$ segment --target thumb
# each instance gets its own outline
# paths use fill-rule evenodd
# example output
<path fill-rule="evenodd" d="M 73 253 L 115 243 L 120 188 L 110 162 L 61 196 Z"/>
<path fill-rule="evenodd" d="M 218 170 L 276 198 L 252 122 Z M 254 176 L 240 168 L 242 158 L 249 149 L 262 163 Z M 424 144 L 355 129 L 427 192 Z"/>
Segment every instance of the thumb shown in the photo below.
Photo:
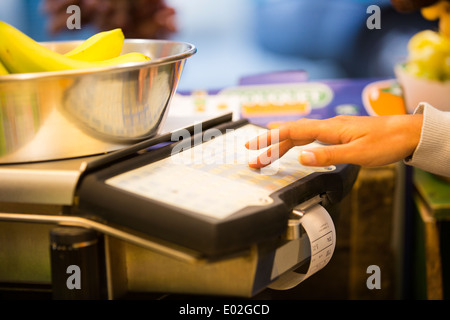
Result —
<path fill-rule="evenodd" d="M 309 166 L 327 166 L 337 164 L 345 163 L 349 162 L 349 150 L 343 145 L 333 145 L 331 146 L 317 147 L 312 149 L 308 149 L 302 150 L 299 156 L 299 161 L 302 165 Z"/>

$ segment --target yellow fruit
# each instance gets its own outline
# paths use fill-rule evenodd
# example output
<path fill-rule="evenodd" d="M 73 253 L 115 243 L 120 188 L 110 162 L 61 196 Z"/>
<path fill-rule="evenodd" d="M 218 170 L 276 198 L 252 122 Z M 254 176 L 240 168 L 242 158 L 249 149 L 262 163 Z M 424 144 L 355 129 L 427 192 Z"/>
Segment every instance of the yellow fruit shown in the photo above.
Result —
<path fill-rule="evenodd" d="M 444 37 L 440 33 L 429 30 L 424 30 L 414 35 L 410 40 L 408 44 L 408 49 L 409 53 L 408 58 L 408 62 L 406 66 L 407 71 L 419 77 L 435 80 L 443 81 L 448 79 L 447 65 L 450 58 L 450 38 Z"/>
<path fill-rule="evenodd" d="M 0 75 L 6 75 L 10 73 L 8 71 L 2 63 L 0 60 Z"/>
<path fill-rule="evenodd" d="M 411 53 L 415 51 L 419 50 L 427 46 L 433 46 L 437 45 L 442 41 L 441 37 L 438 32 L 437 32 L 430 30 L 424 30 L 419 32 L 412 36 L 408 43 L 407 47 L 409 52 Z"/>
<path fill-rule="evenodd" d="M 450 80 L 450 56 L 447 56 L 445 60 L 442 68 L 443 78 L 445 80 Z"/>
<path fill-rule="evenodd" d="M 439 19 L 441 15 L 445 13 L 446 11 L 450 6 L 450 4 L 446 1 L 438 1 L 438 2 L 432 5 L 421 9 L 421 13 L 424 18 L 428 20 L 435 20 Z"/>
<path fill-rule="evenodd" d="M 75 69 L 86 69 L 125 63 L 139 62 L 151 59 L 141 54 L 127 55 L 119 59 L 115 58 L 103 61 L 95 62 L 89 62 L 70 58 L 49 49 L 35 41 L 19 30 L 4 22 L 0 21 L 0 59 L 10 73 L 19 73 L 38 72 L 57 71 Z"/>
<path fill-rule="evenodd" d="M 444 14 L 440 17 L 439 24 L 439 29 L 441 34 L 447 38 L 450 39 L 450 12 L 445 14 Z"/>
<path fill-rule="evenodd" d="M 97 61 L 110 59 L 119 56 L 122 50 L 124 39 L 124 35 L 121 29 L 117 28 L 109 31 L 100 32 L 92 36 L 83 42 L 78 46 L 76 48 L 65 54 L 65 56 L 74 59 L 93 62 Z"/>
<path fill-rule="evenodd" d="M 141 53 L 137 52 L 131 52 L 116 57 L 114 58 L 101 61 L 98 61 L 93 64 L 93 67 L 101 67 L 119 65 L 131 63 L 134 63 L 148 61 L 151 59 L 149 57 Z"/>

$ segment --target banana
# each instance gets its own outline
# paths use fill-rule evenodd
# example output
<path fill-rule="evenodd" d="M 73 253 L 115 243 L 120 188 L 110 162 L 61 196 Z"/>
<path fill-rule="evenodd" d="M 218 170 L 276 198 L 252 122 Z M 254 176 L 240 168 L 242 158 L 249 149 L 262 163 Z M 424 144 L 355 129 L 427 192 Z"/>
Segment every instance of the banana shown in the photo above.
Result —
<path fill-rule="evenodd" d="M 76 69 L 84 69 L 109 66 L 125 63 L 129 63 L 145 61 L 149 60 L 150 58 L 140 53 L 134 53 L 102 61 L 92 62 L 73 59 L 65 56 L 45 47 L 12 26 L 0 20 L 0 58 L 7 70 L 11 73 L 20 73 L 37 72 L 58 71 Z"/>
<path fill-rule="evenodd" d="M 124 36 L 122 29 L 118 28 L 109 31 L 105 31 L 97 33 L 81 43 L 81 44 L 69 52 L 64 55 L 73 59 L 92 62 L 97 61 L 110 59 L 119 56 L 122 50 L 124 40 Z"/>
<path fill-rule="evenodd" d="M 428 20 L 435 20 L 439 19 L 442 14 L 445 10 L 447 5 L 447 1 L 438 1 L 434 4 L 426 7 L 421 8 L 420 10 L 423 17 Z"/>
<path fill-rule="evenodd" d="M 446 13 L 441 16 L 439 22 L 439 30 L 442 34 L 443 35 L 449 39 L 450 39 L 450 13 Z"/>
<path fill-rule="evenodd" d="M 0 60 L 0 76 L 2 75 L 6 75 L 10 73 L 8 71 L 2 63 Z"/>
<path fill-rule="evenodd" d="M 430 6 L 421 9 L 421 13 L 424 18 L 428 20 L 439 20 L 439 32 L 448 38 L 450 38 L 450 2 L 448 1 L 441 0 Z"/>
<path fill-rule="evenodd" d="M 129 53 L 123 54 L 114 58 L 109 59 L 92 63 L 90 64 L 94 67 L 101 67 L 118 65 L 130 63 L 134 63 L 148 61 L 151 59 L 149 57 L 141 53 L 137 52 L 131 52 Z"/>

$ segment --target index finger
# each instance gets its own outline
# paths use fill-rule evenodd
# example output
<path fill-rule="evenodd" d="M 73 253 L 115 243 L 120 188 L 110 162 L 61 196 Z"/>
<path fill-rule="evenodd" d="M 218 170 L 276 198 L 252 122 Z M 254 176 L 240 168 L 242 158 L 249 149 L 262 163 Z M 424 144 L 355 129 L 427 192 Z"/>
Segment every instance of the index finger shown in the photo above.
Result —
<path fill-rule="evenodd" d="M 258 150 L 280 142 L 280 129 L 273 129 L 271 130 L 266 132 L 246 142 L 245 146 L 247 149 L 254 150 Z"/>
<path fill-rule="evenodd" d="M 288 139 L 292 140 L 293 145 L 304 145 L 313 142 L 317 138 L 320 133 L 319 124 L 318 120 L 312 119 L 301 119 L 297 121 L 287 122 L 279 128 L 271 130 L 257 137 L 248 141 L 245 145 L 249 150 L 257 150 L 277 143 Z"/>

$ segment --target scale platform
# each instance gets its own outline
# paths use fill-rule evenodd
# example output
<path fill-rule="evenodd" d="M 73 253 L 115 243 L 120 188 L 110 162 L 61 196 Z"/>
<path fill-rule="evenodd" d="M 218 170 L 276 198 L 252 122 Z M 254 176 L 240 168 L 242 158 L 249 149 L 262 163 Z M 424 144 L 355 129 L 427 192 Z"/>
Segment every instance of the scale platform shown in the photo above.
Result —
<path fill-rule="evenodd" d="M 48 290 L 56 298 L 71 298 L 118 299 L 130 292 L 200 294 L 251 297 L 268 287 L 276 289 L 287 289 L 298 284 L 324 266 L 331 258 L 335 243 L 335 223 L 325 208 L 338 202 L 351 190 L 360 167 L 348 164 L 318 168 L 302 167 L 297 160 L 299 146 L 268 167 L 258 170 L 248 168 L 248 161 L 261 151 L 253 153 L 243 147 L 245 142 L 267 130 L 244 120 L 233 121 L 231 115 L 225 115 L 183 128 L 105 155 L 48 162 L 0 166 L 0 242 L 8 245 L 0 247 L 0 261 L 8 261 L 0 266 L 0 292 L 13 292 L 19 288 Z M 89 274 L 88 284 L 81 289 L 67 287 L 67 266 L 79 266 L 81 274 Z M 73 255 L 78 249 L 84 254 Z"/>

